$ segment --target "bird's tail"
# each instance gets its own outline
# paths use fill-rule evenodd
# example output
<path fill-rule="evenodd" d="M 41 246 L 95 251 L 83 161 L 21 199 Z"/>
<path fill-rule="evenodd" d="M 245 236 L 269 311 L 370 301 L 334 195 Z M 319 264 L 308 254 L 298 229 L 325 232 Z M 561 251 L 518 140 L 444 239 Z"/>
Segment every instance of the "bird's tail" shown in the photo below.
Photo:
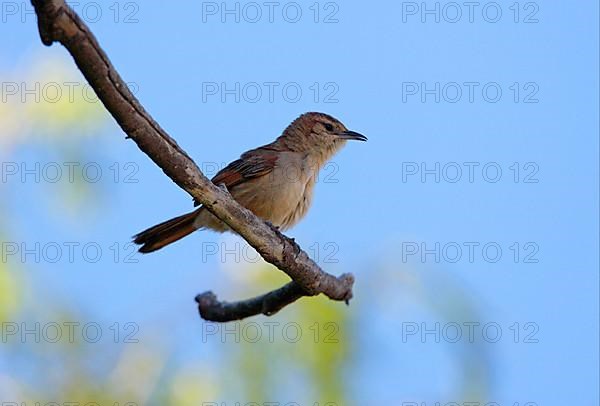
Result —
<path fill-rule="evenodd" d="M 138 252 L 145 253 L 150 253 L 160 249 L 194 232 L 197 228 L 194 223 L 200 209 L 193 212 L 177 217 L 154 226 L 146 230 L 141 232 L 133 237 L 135 244 L 141 245 Z"/>

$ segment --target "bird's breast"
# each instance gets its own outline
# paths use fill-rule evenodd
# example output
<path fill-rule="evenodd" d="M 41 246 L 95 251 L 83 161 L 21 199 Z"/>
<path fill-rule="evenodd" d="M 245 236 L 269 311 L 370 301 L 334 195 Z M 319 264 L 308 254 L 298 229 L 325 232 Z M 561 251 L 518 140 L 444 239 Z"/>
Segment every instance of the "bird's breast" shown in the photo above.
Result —
<path fill-rule="evenodd" d="M 236 187 L 231 193 L 236 200 L 259 216 L 284 230 L 296 224 L 306 213 L 312 201 L 312 193 L 317 169 L 310 166 L 305 159 L 292 155 L 283 155 L 278 161 L 273 171 L 268 174 L 252 180 Z"/>

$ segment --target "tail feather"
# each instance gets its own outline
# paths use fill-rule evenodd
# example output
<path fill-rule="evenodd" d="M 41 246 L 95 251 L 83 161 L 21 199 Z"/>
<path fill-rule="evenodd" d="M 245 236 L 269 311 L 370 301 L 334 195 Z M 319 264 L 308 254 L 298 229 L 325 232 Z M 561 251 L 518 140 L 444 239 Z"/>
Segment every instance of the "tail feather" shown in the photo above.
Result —
<path fill-rule="evenodd" d="M 199 210 L 177 217 L 154 226 L 146 230 L 141 232 L 133 237 L 133 242 L 141 246 L 138 251 L 141 253 L 150 253 L 160 249 L 192 233 L 197 229 L 194 225 Z"/>

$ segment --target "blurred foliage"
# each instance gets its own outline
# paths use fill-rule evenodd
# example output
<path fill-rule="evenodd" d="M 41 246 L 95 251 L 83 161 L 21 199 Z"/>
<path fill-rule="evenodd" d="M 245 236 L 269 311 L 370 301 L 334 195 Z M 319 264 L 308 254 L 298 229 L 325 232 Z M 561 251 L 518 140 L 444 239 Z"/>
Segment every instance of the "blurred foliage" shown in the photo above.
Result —
<path fill-rule="evenodd" d="M 18 293 L 20 290 L 19 283 L 13 272 L 9 272 L 7 264 L 0 262 L 0 322 L 10 319 L 11 316 L 16 313 L 19 303 L 19 298 Z M 1 237 L 0 241 L 2 241 Z"/>
<path fill-rule="evenodd" d="M 3 85 L 2 103 L 0 103 L 0 150 L 5 152 L 19 144 L 37 142 L 44 142 L 55 148 L 70 146 L 81 141 L 83 137 L 95 137 L 103 125 L 107 115 L 93 91 L 86 83 L 82 75 L 63 60 L 35 57 L 22 66 L 15 67 L 14 72 L 5 72 L 1 73 Z"/>
<path fill-rule="evenodd" d="M 287 338 L 274 340 L 273 344 L 265 340 L 260 340 L 257 344 L 246 341 L 233 348 L 230 354 L 232 361 L 240 365 L 245 376 L 252 376 L 254 379 L 244 381 L 245 393 L 250 396 L 246 399 L 273 399 L 273 387 L 285 387 L 289 375 L 277 373 L 287 369 L 293 364 L 295 374 L 300 374 L 302 379 L 309 384 L 310 392 L 302 391 L 308 396 L 299 403 L 306 404 L 316 402 L 323 405 L 329 402 L 344 406 L 348 402 L 344 395 L 343 376 L 341 372 L 348 368 L 349 343 L 351 342 L 350 326 L 347 308 L 322 296 L 313 298 L 303 298 L 293 305 L 281 311 L 272 322 L 278 323 L 282 330 L 287 327 L 288 333 L 281 333 Z M 270 265 L 262 264 L 252 287 L 265 292 L 280 286 L 287 281 L 280 271 Z M 301 337 L 296 338 L 296 331 L 301 331 Z M 286 401 L 294 401 L 298 396 Z"/>
<path fill-rule="evenodd" d="M 2 102 L 0 104 L 0 159 L 7 162 L 12 153 L 21 149 L 34 150 L 41 147 L 50 162 L 85 162 L 89 147 L 85 144 L 101 135 L 108 116 L 102 105 L 79 71 L 75 69 L 69 61 L 35 56 L 21 66 L 15 67 L 14 71 L 0 73 L 3 84 Z M 57 212 L 75 214 L 93 202 L 100 185 L 83 181 L 83 170 L 73 170 L 74 180 L 70 181 L 67 175 L 60 177 L 57 186 L 61 188 L 61 193 L 49 194 L 48 204 L 60 206 Z M 3 182 L 0 186 L 0 194 L 7 198 L 11 196 L 4 189 L 7 185 Z M 33 168 L 34 162 L 28 167 Z"/>

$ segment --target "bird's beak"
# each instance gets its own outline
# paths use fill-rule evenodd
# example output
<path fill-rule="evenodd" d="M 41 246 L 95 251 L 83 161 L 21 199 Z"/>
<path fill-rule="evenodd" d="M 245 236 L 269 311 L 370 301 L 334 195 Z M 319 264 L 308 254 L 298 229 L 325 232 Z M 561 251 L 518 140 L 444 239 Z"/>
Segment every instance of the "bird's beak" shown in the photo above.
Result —
<path fill-rule="evenodd" d="M 345 140 L 349 140 L 368 141 L 367 137 L 359 133 L 352 131 L 345 131 L 343 132 L 338 134 L 338 137 Z"/>

